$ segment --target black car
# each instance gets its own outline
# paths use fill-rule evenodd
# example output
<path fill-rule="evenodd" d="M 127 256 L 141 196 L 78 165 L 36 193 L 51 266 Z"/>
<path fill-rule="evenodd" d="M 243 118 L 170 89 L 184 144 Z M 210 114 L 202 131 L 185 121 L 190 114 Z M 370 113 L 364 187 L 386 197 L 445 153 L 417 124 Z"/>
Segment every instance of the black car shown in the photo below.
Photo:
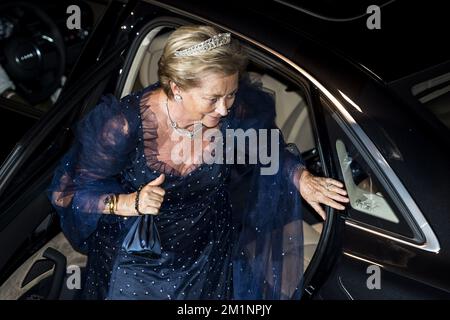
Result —
<path fill-rule="evenodd" d="M 58 80 L 63 74 L 67 78 L 58 97 L 44 108 L 40 107 L 58 86 L 47 84 L 45 90 L 30 85 L 41 80 L 32 67 L 27 75 L 14 74 L 10 77 L 19 89 L 17 93 L 26 103 L 4 97 L 0 99 L 1 120 L 10 127 L 2 127 L 2 152 L 5 156 L 0 171 L 0 299 L 77 299 L 87 258 L 74 250 L 61 232 L 57 215 L 47 197 L 46 191 L 58 161 L 71 145 L 73 124 L 97 104 L 103 94 L 112 93 L 120 98 L 157 81 L 157 63 L 167 38 L 177 26 L 189 24 L 210 24 L 232 34 L 246 47 L 250 55 L 248 77 L 276 96 L 276 121 L 287 142 L 296 144 L 312 173 L 323 176 L 329 176 L 344 182 L 351 202 L 343 214 L 328 208 L 328 218 L 324 223 L 308 205 L 304 204 L 305 266 L 303 299 L 450 299 L 450 157 L 447 151 L 450 145 L 450 54 L 445 45 L 445 34 L 449 32 L 443 8 L 418 6 L 402 1 L 352 1 L 337 5 L 330 1 L 275 0 L 244 4 L 236 1 L 227 1 L 218 6 L 212 2 L 171 0 L 113 1 L 86 0 L 78 3 L 83 17 L 80 29 L 84 37 L 72 38 L 65 21 L 72 15 L 65 9 L 76 2 L 41 3 L 39 15 L 29 20 L 27 30 L 19 30 L 20 22 L 0 43 L 2 53 L 15 42 L 31 49 L 36 37 L 25 38 L 27 32 L 44 35 L 49 20 L 54 34 L 61 34 L 66 53 L 71 50 L 74 57 L 65 59 L 64 66 L 52 68 Z M 245 202 L 245 183 L 238 183 L 231 188 L 235 208 Z M 46 49 L 40 59 L 50 62 L 62 52 L 56 45 L 40 42 Z M 13 54 L 8 50 L 9 57 L 0 61 L 11 72 L 12 56 L 22 60 L 23 52 Z M 21 3 L 3 19 L 13 23 L 22 17 L 14 14 Z M 380 18 L 378 27 L 371 27 L 368 20 Z M 77 42 L 77 49 L 70 49 L 71 41 Z M 34 94 L 27 94 L 26 88 L 32 86 Z M 235 171 L 240 176 L 245 181 L 245 172 Z M 0 10 L 0 20 L 6 11 Z"/>

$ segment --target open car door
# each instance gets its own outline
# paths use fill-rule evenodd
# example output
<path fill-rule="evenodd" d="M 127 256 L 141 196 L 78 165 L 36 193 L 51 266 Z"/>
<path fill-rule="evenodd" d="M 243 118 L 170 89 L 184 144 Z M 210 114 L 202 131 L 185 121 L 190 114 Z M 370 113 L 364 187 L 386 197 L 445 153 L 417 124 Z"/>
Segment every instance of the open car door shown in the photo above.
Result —
<path fill-rule="evenodd" d="M 73 299 L 77 297 L 82 281 L 83 268 L 87 258 L 74 250 L 61 232 L 58 217 L 47 196 L 46 190 L 50 183 L 55 169 L 61 157 L 67 150 L 72 140 L 71 128 L 81 114 L 95 106 L 104 92 L 114 91 L 124 59 L 128 42 L 113 43 L 116 39 L 105 40 L 105 32 L 119 27 L 121 19 L 127 14 L 128 6 L 113 1 L 109 5 L 91 37 L 76 67 L 53 108 L 40 119 L 15 146 L 0 168 L 0 299 Z"/>

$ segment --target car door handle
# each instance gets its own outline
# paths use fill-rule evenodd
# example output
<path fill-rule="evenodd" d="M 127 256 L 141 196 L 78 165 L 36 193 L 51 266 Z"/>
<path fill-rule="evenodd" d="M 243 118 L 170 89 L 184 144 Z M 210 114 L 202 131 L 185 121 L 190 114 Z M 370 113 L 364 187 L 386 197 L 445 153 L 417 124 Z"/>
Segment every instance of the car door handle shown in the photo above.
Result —
<path fill-rule="evenodd" d="M 46 298 L 48 300 L 54 300 L 58 299 L 60 294 L 65 277 L 66 273 L 66 268 L 67 262 L 66 258 L 62 253 L 55 249 L 49 247 L 44 251 L 43 256 L 53 262 L 55 266 L 52 278 L 52 283 L 48 294 Z"/>

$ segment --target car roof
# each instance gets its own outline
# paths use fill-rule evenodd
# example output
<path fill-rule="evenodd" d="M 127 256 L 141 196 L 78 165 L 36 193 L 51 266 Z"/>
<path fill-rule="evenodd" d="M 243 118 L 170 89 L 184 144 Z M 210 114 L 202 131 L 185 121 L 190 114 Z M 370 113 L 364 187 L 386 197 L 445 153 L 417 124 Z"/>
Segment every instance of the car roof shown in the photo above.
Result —
<path fill-rule="evenodd" d="M 232 0 L 223 3 L 218 6 L 217 2 L 200 0 L 183 3 L 185 1 L 168 0 L 164 3 L 174 4 L 178 7 L 183 7 L 190 12 L 199 13 L 206 17 L 210 14 L 214 16 L 218 9 L 223 13 L 237 11 L 244 16 L 255 19 L 259 24 L 263 19 L 265 24 L 282 26 L 298 32 L 355 62 L 386 83 L 397 80 L 441 63 L 450 59 L 450 49 L 446 44 L 445 34 L 448 30 L 446 11 L 441 5 L 426 6 L 421 3 L 415 3 L 399 0 L 354 0 L 335 2 L 327 0 L 308 1 L 302 0 L 261 0 L 257 2 L 245 2 L 245 7 L 242 1 Z M 372 13 L 366 14 L 367 7 L 373 4 L 380 6 L 381 29 L 368 30 L 366 23 L 368 18 Z"/>
<path fill-rule="evenodd" d="M 345 1 L 345 5 L 340 2 L 336 5 L 330 5 L 331 1 L 319 0 L 314 3 L 319 9 L 313 13 L 305 11 L 304 1 L 278 1 L 272 1 L 277 4 L 277 10 L 271 9 L 270 16 L 277 20 L 298 28 L 330 47 L 339 51 L 357 63 L 361 64 L 386 82 L 391 82 L 429 68 L 448 60 L 450 56 L 450 51 L 447 42 L 446 36 L 450 30 L 445 8 L 438 4 L 427 6 L 423 2 L 391 1 L 380 0 L 376 1 L 360 0 L 359 5 L 353 1 Z M 374 12 L 367 13 L 367 7 L 372 4 L 378 4 L 380 8 L 380 29 L 374 29 L 370 30 L 367 26 L 367 20 Z M 330 15 L 331 8 L 342 6 L 334 16 Z"/>

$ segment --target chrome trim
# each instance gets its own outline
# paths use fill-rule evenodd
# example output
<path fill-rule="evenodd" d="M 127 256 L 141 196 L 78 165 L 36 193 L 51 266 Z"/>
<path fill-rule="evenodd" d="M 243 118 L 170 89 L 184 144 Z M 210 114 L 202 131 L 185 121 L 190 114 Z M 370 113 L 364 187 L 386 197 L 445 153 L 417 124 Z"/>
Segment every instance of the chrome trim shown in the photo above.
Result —
<path fill-rule="evenodd" d="M 332 95 L 324 86 L 305 70 L 287 58 L 270 48 L 240 33 L 201 17 L 173 7 L 154 0 L 146 0 L 146 2 L 165 8 L 173 12 L 186 16 L 191 17 L 198 21 L 202 21 L 205 23 L 216 26 L 237 36 L 267 52 L 281 60 L 300 73 L 310 81 L 334 104 L 341 115 L 348 123 L 363 144 L 376 161 L 391 184 L 405 204 L 414 219 L 423 233 L 426 240 L 424 244 L 420 245 L 400 239 L 353 224 L 347 223 L 348 225 L 381 237 L 384 237 L 397 242 L 437 254 L 440 250 L 440 245 L 438 239 L 417 205 L 378 149 L 337 98 Z"/>
<path fill-rule="evenodd" d="M 345 18 L 338 18 L 330 17 L 316 13 L 310 10 L 305 9 L 298 5 L 293 4 L 285 1 L 279 0 L 272 0 L 275 2 L 285 6 L 301 12 L 319 19 L 332 22 L 347 22 L 354 21 L 369 15 L 370 14 L 366 12 L 353 17 Z M 395 1 L 396 0 L 392 0 L 388 2 L 380 5 L 377 7 L 381 8 Z"/>
<path fill-rule="evenodd" d="M 363 112 L 360 107 L 349 98 L 349 97 L 339 90 L 338 91 L 345 100 L 355 108 L 358 112 L 363 113 Z"/>
<path fill-rule="evenodd" d="M 364 258 L 359 257 L 344 251 L 343 254 L 353 259 L 359 260 L 372 265 L 376 265 L 384 269 L 384 266 L 380 264 Z"/>
<path fill-rule="evenodd" d="M 380 237 L 386 238 L 397 242 L 420 249 L 436 253 L 439 253 L 440 249 L 439 243 L 436 238 L 436 243 L 430 242 L 432 241 L 428 241 L 423 244 L 418 244 L 403 240 L 369 228 L 362 226 L 357 223 L 352 221 L 346 220 L 345 223 L 347 225 L 354 228 L 370 233 Z M 423 233 L 423 228 L 422 231 Z M 432 249 L 435 248 L 434 250 Z"/>
<path fill-rule="evenodd" d="M 344 285 L 342 281 L 342 280 L 341 276 L 338 276 L 339 284 L 344 291 L 344 292 L 350 300 L 354 300 L 353 296 L 352 296 Z"/>
<path fill-rule="evenodd" d="M 54 39 L 46 35 L 42 35 L 41 38 L 51 43 L 53 43 L 56 41 L 52 40 Z"/>

